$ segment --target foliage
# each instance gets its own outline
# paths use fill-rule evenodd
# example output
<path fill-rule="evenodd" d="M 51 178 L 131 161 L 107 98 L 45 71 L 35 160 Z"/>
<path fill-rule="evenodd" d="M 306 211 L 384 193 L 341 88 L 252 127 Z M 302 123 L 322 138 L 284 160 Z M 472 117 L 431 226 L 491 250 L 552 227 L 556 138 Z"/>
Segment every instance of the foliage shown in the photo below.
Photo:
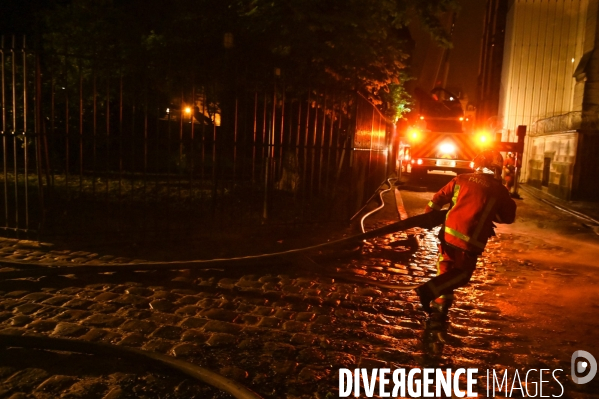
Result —
<path fill-rule="evenodd" d="M 292 77 L 351 90 L 358 90 L 386 110 L 396 110 L 388 114 L 392 117 L 407 110 L 409 95 L 402 89 L 406 78 L 404 70 L 412 45 L 407 27 L 413 19 L 418 18 L 440 44 L 449 46 L 449 39 L 438 18 L 442 13 L 457 9 L 454 0 L 381 0 L 377 1 L 349 0 L 344 1 L 330 0 L 238 0 L 242 24 L 245 28 L 245 32 L 259 47 L 254 50 L 264 62 L 278 65 Z"/>
<path fill-rule="evenodd" d="M 442 14 L 456 9 L 456 0 L 173 0 L 166 2 L 159 0 L 55 0 L 54 5 L 42 13 L 45 24 L 44 46 L 56 54 L 75 54 L 80 58 L 79 67 L 98 68 L 98 62 L 106 70 L 151 81 L 161 91 L 172 91 L 178 81 L 191 78 L 226 84 L 228 75 L 255 81 L 272 81 L 274 68 L 280 69 L 287 85 L 299 87 L 306 84 L 362 91 L 392 117 L 407 111 L 408 96 L 403 88 L 405 67 L 412 45 L 407 26 L 417 18 L 440 44 L 449 45 L 448 35 L 438 19 Z M 232 49 L 224 49 L 223 42 L 224 33 L 231 33 L 235 41 Z"/>
<path fill-rule="evenodd" d="M 380 93 L 382 110 L 387 118 L 392 121 L 395 121 L 402 118 L 404 114 L 411 112 L 411 108 L 412 102 L 411 97 L 405 88 L 404 83 L 409 79 L 405 73 L 400 73 L 401 83 L 388 85 L 388 91 L 383 91 Z"/>

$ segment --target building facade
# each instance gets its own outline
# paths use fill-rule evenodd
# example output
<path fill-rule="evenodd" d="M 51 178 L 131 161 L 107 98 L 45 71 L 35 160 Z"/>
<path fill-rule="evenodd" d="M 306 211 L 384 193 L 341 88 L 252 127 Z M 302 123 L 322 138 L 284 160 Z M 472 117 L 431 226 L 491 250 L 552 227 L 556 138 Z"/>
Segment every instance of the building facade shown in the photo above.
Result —
<path fill-rule="evenodd" d="M 596 176 L 599 171 L 599 134 L 596 121 L 599 108 L 599 54 L 597 43 L 598 0 L 508 0 L 505 30 L 505 37 L 497 119 L 501 130 L 503 141 L 516 141 L 516 129 L 518 125 L 527 125 L 527 136 L 520 180 L 538 189 L 563 199 L 599 199 L 599 191 L 594 188 Z"/>

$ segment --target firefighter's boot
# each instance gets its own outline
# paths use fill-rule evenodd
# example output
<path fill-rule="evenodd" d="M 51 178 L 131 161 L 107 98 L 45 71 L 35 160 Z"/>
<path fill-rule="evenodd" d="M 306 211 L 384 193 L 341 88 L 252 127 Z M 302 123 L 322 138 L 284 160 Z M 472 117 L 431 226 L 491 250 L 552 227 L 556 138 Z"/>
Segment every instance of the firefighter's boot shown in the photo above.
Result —
<path fill-rule="evenodd" d="M 432 304 L 432 310 L 441 314 L 447 316 L 450 309 L 453 303 L 453 298 L 454 300 L 453 294 L 445 294 L 435 299 Z"/>
<path fill-rule="evenodd" d="M 415 289 L 415 290 L 419 297 L 422 308 L 422 310 L 429 314 L 432 312 L 431 301 L 435 298 L 432 292 L 426 284 L 425 284 Z"/>

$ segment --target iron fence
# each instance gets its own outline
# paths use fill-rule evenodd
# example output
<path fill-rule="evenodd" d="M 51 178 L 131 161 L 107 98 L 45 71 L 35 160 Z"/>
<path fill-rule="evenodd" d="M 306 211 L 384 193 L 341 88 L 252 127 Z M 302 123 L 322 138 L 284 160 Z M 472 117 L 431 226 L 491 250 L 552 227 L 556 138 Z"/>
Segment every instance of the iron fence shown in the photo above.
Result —
<path fill-rule="evenodd" d="M 45 53 L 28 49 L 26 41 L 12 37 L 0 43 L 2 98 L 2 210 L 0 228 L 7 232 L 56 234 L 145 233 L 155 231 L 244 226 L 262 223 L 302 223 L 346 220 L 385 178 L 394 162 L 389 159 L 393 131 L 375 106 L 358 94 L 309 84 L 300 87 L 286 83 L 284 75 L 277 70 L 269 81 L 259 81 L 225 71 L 221 76 L 187 76 L 157 81 L 144 76 L 133 76 L 115 68 L 101 68 L 96 61 L 61 52 Z"/>

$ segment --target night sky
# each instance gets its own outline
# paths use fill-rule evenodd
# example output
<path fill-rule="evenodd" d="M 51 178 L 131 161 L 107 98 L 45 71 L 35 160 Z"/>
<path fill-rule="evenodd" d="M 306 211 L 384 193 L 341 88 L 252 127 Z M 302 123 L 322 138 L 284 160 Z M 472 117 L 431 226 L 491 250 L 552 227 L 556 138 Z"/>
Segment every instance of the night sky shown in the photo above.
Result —
<path fill-rule="evenodd" d="M 443 69 L 444 51 L 448 52 L 449 62 L 445 87 L 457 95 L 461 94 L 462 99 L 466 96 L 471 103 L 476 103 L 476 88 L 480 59 L 482 38 L 486 1 L 478 0 L 459 0 L 461 10 L 453 20 L 454 24 L 452 39 L 454 47 L 446 51 L 432 41 L 429 34 L 419 26 L 417 21 L 410 25 L 410 32 L 415 42 L 415 47 L 410 61 L 412 74 L 416 79 L 407 85 L 412 88 L 418 87 L 427 92 L 436 86 L 443 86 Z M 446 17 L 443 22 L 448 30 L 450 28 L 450 19 Z"/>
<path fill-rule="evenodd" d="M 468 95 L 470 101 L 475 101 L 477 79 L 479 71 L 479 59 L 481 51 L 481 43 L 483 31 L 483 19 L 486 5 L 486 1 L 476 0 L 459 0 L 462 8 L 458 16 L 455 21 L 455 28 L 453 36 L 454 46 L 451 52 L 450 59 L 450 65 L 447 83 L 447 88 L 454 87 L 460 88 L 462 92 Z"/>

